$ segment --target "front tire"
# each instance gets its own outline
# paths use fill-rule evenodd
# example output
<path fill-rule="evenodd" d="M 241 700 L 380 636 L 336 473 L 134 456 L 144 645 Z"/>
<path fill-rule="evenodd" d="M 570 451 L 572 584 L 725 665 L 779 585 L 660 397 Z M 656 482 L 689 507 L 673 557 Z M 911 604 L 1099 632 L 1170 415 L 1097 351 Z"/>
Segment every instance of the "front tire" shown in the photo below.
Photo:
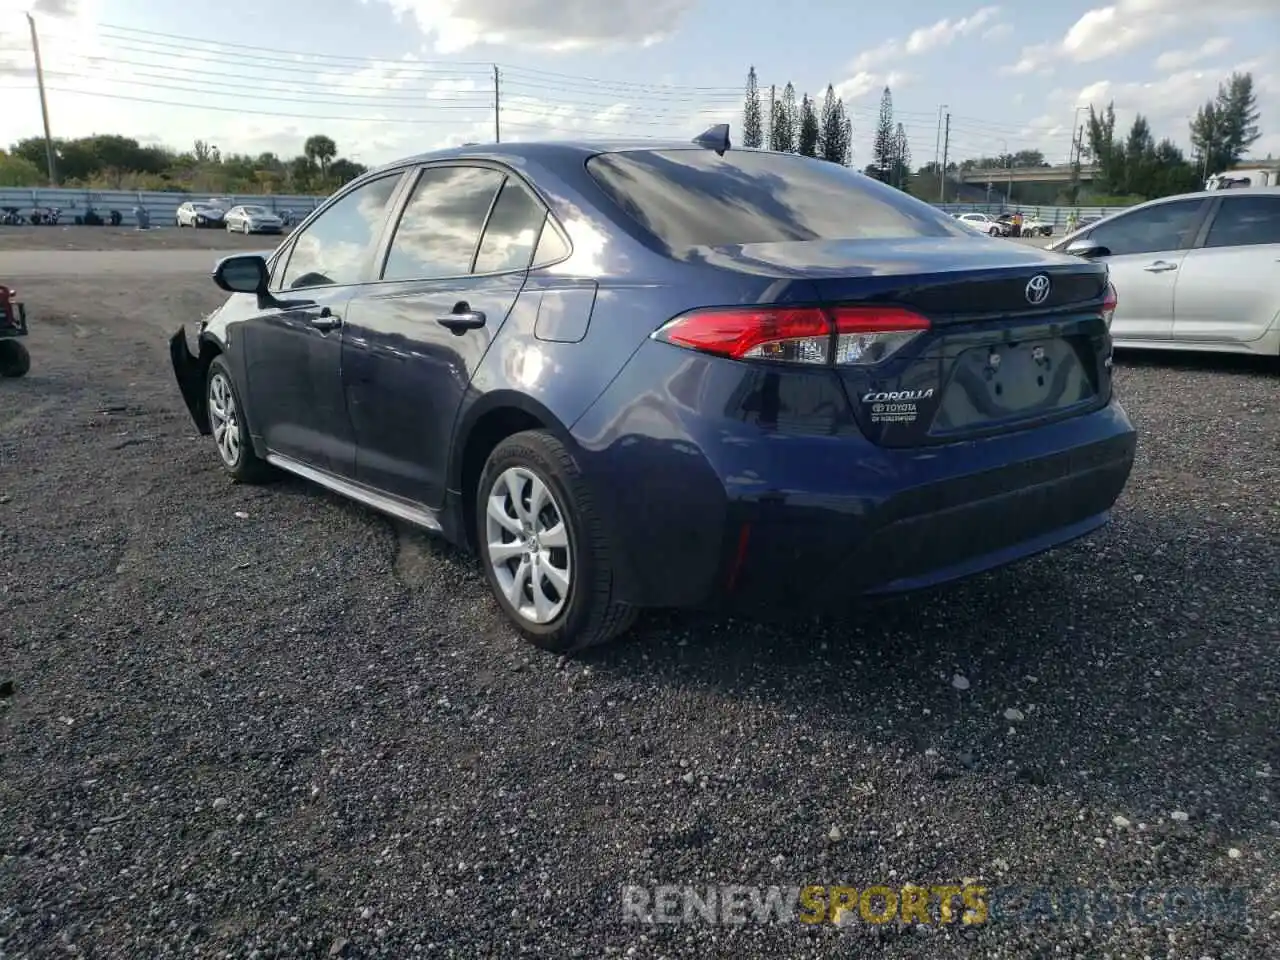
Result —
<path fill-rule="evenodd" d="M 612 547 L 595 512 L 591 494 L 571 454 L 559 440 L 545 431 L 526 431 L 505 439 L 492 451 L 481 474 L 476 495 L 476 538 L 486 577 L 502 611 L 526 640 L 547 651 L 566 653 L 605 643 L 626 631 L 634 621 L 635 608 L 614 599 L 615 576 Z"/>
<path fill-rule="evenodd" d="M 237 483 L 260 483 L 270 479 L 273 473 L 272 468 L 255 453 L 243 413 L 243 408 L 228 365 L 222 356 L 213 359 L 209 367 L 206 380 L 206 402 L 209 424 L 223 468 Z"/>
<path fill-rule="evenodd" d="M 30 368 L 30 354 L 24 344 L 12 339 L 0 340 L 0 377 L 11 378 L 18 378 L 26 375 Z"/>

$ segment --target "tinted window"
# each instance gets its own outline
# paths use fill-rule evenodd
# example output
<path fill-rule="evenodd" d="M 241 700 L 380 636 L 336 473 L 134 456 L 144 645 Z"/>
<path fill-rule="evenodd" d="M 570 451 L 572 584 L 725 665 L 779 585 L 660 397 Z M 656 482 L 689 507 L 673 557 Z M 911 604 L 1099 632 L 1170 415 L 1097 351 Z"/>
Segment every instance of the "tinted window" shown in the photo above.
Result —
<path fill-rule="evenodd" d="M 1191 242 L 1198 222 L 1203 200 L 1189 200 L 1162 204 L 1120 216 L 1110 222 L 1102 224 L 1089 234 L 1089 239 L 1105 247 L 1115 256 L 1181 249 Z"/>
<path fill-rule="evenodd" d="M 549 215 L 544 224 L 535 253 L 533 263 L 533 267 L 544 266 L 561 260 L 569 255 L 570 249 L 567 242 L 556 228 L 552 219 Z"/>
<path fill-rule="evenodd" d="M 1206 238 L 1205 246 L 1210 247 L 1280 243 L 1280 197 L 1268 196 L 1246 197 L 1242 196 L 1224 199 Z"/>
<path fill-rule="evenodd" d="M 968 236 L 949 216 L 888 186 L 833 163 L 782 154 L 729 151 L 722 157 L 710 150 L 694 150 L 640 151 L 599 155 L 588 162 L 587 169 L 613 201 L 672 250 L 693 246 L 824 239 Z"/>
<path fill-rule="evenodd" d="M 282 286 L 289 289 L 328 284 L 347 284 L 359 282 L 365 257 L 380 231 L 388 202 L 399 180 L 399 173 L 372 181 L 347 194 L 329 207 L 301 233 L 295 243 L 282 279 Z"/>
<path fill-rule="evenodd" d="M 529 264 L 547 212 L 519 179 L 507 177 L 485 227 L 474 268 L 474 273 L 493 273 L 526 269 Z"/>
<path fill-rule="evenodd" d="M 490 168 L 458 166 L 429 167 L 423 171 L 396 229 L 383 274 L 384 279 L 428 279 L 461 276 L 469 273 L 486 216 L 503 178 L 502 174 Z"/>

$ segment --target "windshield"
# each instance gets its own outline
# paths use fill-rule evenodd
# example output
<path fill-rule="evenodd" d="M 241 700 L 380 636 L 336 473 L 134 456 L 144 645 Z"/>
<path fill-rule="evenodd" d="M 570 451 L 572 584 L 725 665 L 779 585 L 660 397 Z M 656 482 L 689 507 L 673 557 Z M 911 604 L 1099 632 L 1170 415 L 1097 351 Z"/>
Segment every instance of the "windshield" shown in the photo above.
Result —
<path fill-rule="evenodd" d="M 879 238 L 962 236 L 951 217 L 899 191 L 838 164 L 792 155 L 750 151 L 728 151 L 723 157 L 710 150 L 678 149 L 601 154 L 588 161 L 587 171 L 618 206 L 673 251 L 692 247 L 791 241 Z"/>
<path fill-rule="evenodd" d="M 268 215 L 268 211 L 264 207 L 258 206 L 243 206 L 242 211 L 246 214 L 256 216 L 263 216 Z"/>

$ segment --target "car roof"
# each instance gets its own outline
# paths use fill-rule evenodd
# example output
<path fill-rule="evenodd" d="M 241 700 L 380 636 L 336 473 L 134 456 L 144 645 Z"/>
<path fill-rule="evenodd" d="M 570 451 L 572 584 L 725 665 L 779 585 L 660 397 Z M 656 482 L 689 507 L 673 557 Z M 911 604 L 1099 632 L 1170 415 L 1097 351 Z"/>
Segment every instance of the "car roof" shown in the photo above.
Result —
<path fill-rule="evenodd" d="M 635 151 L 693 151 L 709 149 L 688 141 L 647 139 L 603 139 L 597 140 L 524 141 L 504 143 L 470 144 L 432 151 L 400 159 L 370 170 L 371 175 L 411 165 L 446 160 L 491 160 L 496 162 L 527 160 L 544 163 L 571 160 L 581 162 L 599 154 Z M 741 147 L 731 147 L 729 152 L 771 152 Z"/>

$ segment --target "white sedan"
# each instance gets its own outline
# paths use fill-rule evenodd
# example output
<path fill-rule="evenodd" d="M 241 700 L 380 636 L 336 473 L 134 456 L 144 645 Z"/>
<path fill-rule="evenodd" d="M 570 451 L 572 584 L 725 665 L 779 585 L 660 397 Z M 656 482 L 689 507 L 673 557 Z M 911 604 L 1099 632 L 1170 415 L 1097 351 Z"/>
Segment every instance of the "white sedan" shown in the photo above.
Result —
<path fill-rule="evenodd" d="M 245 234 L 258 233 L 283 233 L 284 226 L 282 218 L 260 205 L 239 205 L 228 211 L 224 218 L 225 227 L 228 232 L 240 232 Z"/>
<path fill-rule="evenodd" d="M 1049 245 L 1050 249 L 1106 262 L 1119 299 L 1111 329 L 1116 346 L 1274 355 L 1280 354 L 1280 188 L 1253 188 L 1241 190 L 1201 192 L 1157 199 L 1128 209 L 1082 228 Z"/>
<path fill-rule="evenodd" d="M 1004 236 L 1007 232 L 1007 228 L 996 219 L 984 213 L 971 212 L 954 215 L 957 220 L 964 225 L 978 232 L 993 236 Z"/>

